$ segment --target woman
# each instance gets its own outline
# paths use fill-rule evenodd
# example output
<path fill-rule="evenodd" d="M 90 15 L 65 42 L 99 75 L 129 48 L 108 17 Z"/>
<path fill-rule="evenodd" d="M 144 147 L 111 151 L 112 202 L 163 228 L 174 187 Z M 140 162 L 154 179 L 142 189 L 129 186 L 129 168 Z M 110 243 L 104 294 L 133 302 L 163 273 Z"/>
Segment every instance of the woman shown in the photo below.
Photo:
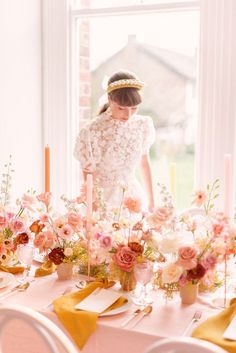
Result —
<path fill-rule="evenodd" d="M 115 207 L 119 207 L 125 191 L 125 197 L 141 198 L 144 205 L 146 200 L 146 206 L 151 213 L 154 206 L 154 201 L 152 179 L 149 157 L 149 149 L 154 140 L 155 134 L 153 123 L 150 117 L 138 115 L 136 114 L 139 106 L 142 100 L 140 93 L 143 83 L 132 73 L 125 71 L 118 71 L 111 76 L 108 82 L 107 93 L 108 102 L 101 109 L 98 116 L 94 119 L 86 126 L 82 128 L 77 139 L 74 151 L 75 158 L 78 159 L 82 167 L 85 179 L 88 173 L 92 173 L 97 180 L 98 186 L 103 189 L 104 197 L 106 201 Z M 142 174 L 147 196 L 147 201 L 141 187 L 135 177 L 135 169 L 140 164 Z"/>

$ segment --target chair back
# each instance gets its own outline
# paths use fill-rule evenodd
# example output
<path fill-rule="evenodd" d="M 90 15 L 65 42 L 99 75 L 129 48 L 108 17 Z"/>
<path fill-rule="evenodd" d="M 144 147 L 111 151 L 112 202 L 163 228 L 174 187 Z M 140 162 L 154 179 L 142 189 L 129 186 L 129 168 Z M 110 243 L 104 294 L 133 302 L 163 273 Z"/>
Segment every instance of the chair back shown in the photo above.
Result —
<path fill-rule="evenodd" d="M 190 337 L 173 337 L 171 338 L 162 339 L 154 343 L 145 350 L 144 353 L 228 353 L 224 349 L 210 342 Z"/>
<path fill-rule="evenodd" d="M 0 308 L 0 353 L 4 353 L 2 347 L 6 347 L 3 344 L 6 340 L 5 334 L 8 326 L 13 330 L 11 327 L 14 327 L 19 320 L 22 326 L 22 335 L 24 335 L 24 328 L 23 322 L 28 324 L 28 327 L 32 327 L 35 332 L 40 336 L 48 349 L 49 353 L 57 353 L 61 352 L 68 353 L 77 353 L 80 351 L 74 345 L 67 335 L 52 321 L 42 314 L 30 308 L 24 306 L 16 305 L 2 305 Z M 14 342 L 14 346 L 16 346 L 18 342 Z M 17 341 L 17 334 L 16 338 L 12 337 Z M 18 351 L 21 351 L 20 346 Z M 4 351 L 9 353 L 9 350 Z M 37 343 L 35 340 L 35 346 Z M 38 352 L 40 349 L 38 346 Z"/>

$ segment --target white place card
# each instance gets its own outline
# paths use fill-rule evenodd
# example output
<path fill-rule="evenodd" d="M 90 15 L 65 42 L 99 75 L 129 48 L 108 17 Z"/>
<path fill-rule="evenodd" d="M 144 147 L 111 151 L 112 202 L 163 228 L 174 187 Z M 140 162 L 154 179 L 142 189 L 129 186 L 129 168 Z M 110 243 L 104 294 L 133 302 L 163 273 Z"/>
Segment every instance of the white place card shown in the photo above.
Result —
<path fill-rule="evenodd" d="M 223 335 L 224 338 L 232 340 L 236 340 L 236 316 L 235 316 L 225 331 Z"/>
<path fill-rule="evenodd" d="M 89 311 L 97 313 L 101 313 L 114 303 L 117 300 L 122 296 L 117 292 L 110 290 L 102 288 L 97 288 L 97 289 L 92 292 L 92 293 L 79 303 L 75 305 L 75 309 Z"/>

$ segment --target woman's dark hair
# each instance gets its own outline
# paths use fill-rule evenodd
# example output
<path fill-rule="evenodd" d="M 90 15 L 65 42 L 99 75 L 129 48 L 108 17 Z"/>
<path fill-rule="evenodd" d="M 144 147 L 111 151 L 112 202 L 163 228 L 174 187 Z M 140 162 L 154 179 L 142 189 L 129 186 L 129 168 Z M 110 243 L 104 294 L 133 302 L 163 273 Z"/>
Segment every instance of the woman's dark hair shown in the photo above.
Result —
<path fill-rule="evenodd" d="M 107 95 L 111 98 L 111 100 L 122 106 L 135 106 L 141 103 L 142 99 L 138 88 L 132 88 L 128 87 L 130 88 L 122 88 L 114 90 Z M 139 80 L 137 76 L 135 74 L 128 71 L 118 71 L 113 74 L 110 78 L 108 82 L 108 85 L 113 82 L 124 79 L 135 79 Z M 109 106 L 109 104 L 107 103 L 103 105 L 99 111 L 99 115 L 100 114 L 106 111 Z"/>

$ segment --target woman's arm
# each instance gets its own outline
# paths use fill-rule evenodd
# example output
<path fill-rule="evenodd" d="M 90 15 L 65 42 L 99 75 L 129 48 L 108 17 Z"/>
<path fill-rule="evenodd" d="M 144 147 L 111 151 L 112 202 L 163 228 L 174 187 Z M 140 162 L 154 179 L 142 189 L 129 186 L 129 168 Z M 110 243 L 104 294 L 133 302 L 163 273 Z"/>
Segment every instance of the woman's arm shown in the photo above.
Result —
<path fill-rule="evenodd" d="M 154 199 L 153 188 L 152 175 L 150 163 L 149 156 L 145 154 L 145 155 L 142 156 L 141 161 L 140 167 L 143 180 L 144 184 L 148 197 L 148 209 L 151 213 L 153 211 L 154 207 Z"/>

